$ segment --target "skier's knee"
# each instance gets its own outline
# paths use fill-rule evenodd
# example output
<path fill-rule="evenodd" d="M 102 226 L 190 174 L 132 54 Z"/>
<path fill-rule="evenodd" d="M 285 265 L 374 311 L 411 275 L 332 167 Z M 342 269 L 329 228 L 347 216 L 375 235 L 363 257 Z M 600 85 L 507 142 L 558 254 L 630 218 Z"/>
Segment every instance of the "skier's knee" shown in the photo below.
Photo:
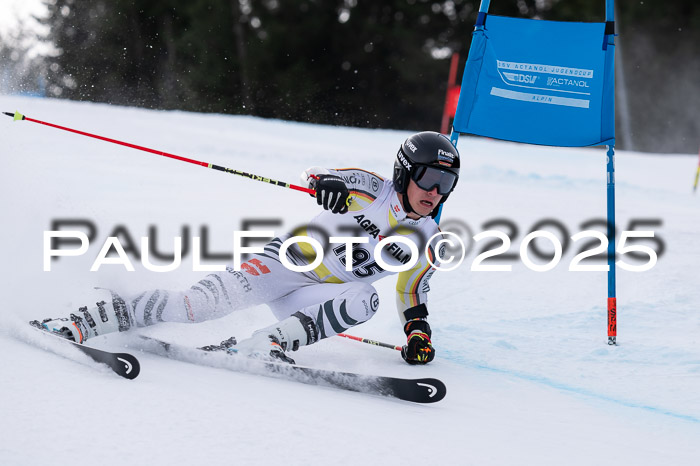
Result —
<path fill-rule="evenodd" d="M 379 298 L 376 289 L 371 285 L 364 283 L 357 283 L 354 291 L 354 295 L 349 300 L 348 306 L 350 315 L 353 319 L 357 320 L 358 324 L 366 321 L 373 317 L 378 309 L 379 303 Z"/>
<path fill-rule="evenodd" d="M 375 288 L 368 284 L 358 282 L 353 285 L 334 299 L 323 305 L 324 311 L 323 315 L 328 319 L 332 309 L 340 327 L 345 327 L 345 329 L 355 326 L 367 321 L 374 316 L 378 308 L 379 302 L 378 294 Z"/>
<path fill-rule="evenodd" d="M 359 282 L 350 284 L 336 297 L 320 303 L 302 309 L 295 315 L 302 320 L 302 324 L 308 326 L 307 322 L 311 322 L 312 334 L 309 344 L 314 342 L 343 332 L 370 319 L 376 313 L 379 303 L 378 294 L 373 286 Z"/>

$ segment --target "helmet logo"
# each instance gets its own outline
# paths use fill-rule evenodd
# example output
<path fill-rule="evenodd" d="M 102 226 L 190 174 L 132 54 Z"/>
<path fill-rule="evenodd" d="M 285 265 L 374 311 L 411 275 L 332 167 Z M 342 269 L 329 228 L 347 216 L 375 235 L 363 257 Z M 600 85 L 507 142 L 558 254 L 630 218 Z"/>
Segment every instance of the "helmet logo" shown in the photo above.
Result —
<path fill-rule="evenodd" d="M 404 167 L 405 169 L 410 171 L 412 168 L 412 166 L 410 162 L 406 159 L 401 151 L 397 154 L 398 159 Z"/>
<path fill-rule="evenodd" d="M 454 160 L 454 156 L 451 152 L 445 151 L 439 148 L 437 152 L 438 156 L 438 163 L 442 165 L 444 165 L 451 166 Z"/>
<path fill-rule="evenodd" d="M 417 147 L 411 142 L 413 141 L 408 140 L 407 139 L 406 144 L 412 152 L 413 153 L 415 153 L 417 151 Z"/>

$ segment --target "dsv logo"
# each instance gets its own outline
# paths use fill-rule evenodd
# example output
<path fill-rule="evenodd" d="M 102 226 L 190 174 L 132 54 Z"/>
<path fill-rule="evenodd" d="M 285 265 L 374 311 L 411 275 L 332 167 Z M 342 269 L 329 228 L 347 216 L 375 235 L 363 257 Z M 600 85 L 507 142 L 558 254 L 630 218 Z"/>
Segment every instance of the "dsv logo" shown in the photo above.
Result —
<path fill-rule="evenodd" d="M 503 73 L 509 81 L 520 82 L 524 83 L 533 84 L 537 81 L 538 77 L 533 75 L 522 74 L 514 73 Z"/>

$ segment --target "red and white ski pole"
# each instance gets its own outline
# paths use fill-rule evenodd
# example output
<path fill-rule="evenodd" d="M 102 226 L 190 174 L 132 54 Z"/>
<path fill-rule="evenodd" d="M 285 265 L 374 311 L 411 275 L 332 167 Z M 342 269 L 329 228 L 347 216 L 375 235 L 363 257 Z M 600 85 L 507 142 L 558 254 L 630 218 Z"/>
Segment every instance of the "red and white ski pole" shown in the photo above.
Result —
<path fill-rule="evenodd" d="M 190 163 L 208 168 L 249 178 L 253 180 L 267 183 L 282 187 L 300 191 L 315 195 L 315 190 L 287 183 L 229 168 L 176 155 L 113 139 L 42 121 L 30 118 L 23 115 L 18 112 L 13 113 L 3 112 L 4 114 L 14 118 L 15 121 L 28 121 L 89 137 L 143 151 L 181 161 Z"/>
<path fill-rule="evenodd" d="M 401 346 L 394 345 L 377 341 L 359 337 L 346 334 L 340 333 L 336 335 L 342 337 L 356 341 L 373 345 L 401 351 Z"/>

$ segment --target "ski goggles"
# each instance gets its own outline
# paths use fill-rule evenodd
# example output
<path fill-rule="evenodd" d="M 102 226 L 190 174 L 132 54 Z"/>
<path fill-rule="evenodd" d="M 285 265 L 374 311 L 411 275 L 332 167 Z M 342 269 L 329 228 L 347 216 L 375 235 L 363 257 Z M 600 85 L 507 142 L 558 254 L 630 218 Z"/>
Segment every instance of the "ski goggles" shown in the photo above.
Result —
<path fill-rule="evenodd" d="M 412 179 L 422 190 L 429 191 L 436 187 L 439 195 L 448 195 L 454 188 L 456 184 L 458 176 L 454 173 L 449 171 L 430 166 L 421 165 L 417 165 L 412 174 Z"/>

